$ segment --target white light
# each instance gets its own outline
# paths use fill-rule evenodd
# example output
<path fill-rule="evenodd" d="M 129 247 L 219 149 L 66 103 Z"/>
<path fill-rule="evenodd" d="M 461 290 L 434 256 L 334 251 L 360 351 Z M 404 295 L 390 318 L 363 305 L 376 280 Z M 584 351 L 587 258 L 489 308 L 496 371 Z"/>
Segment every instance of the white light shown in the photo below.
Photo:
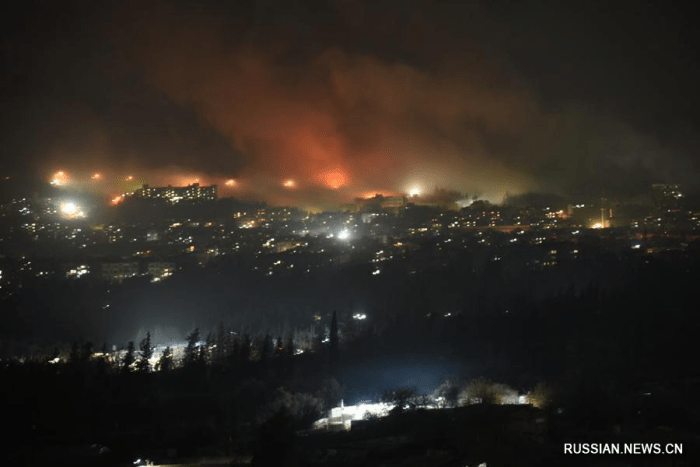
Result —
<path fill-rule="evenodd" d="M 342 240 L 345 240 L 349 238 L 350 234 L 351 233 L 347 230 L 349 229 L 344 229 L 340 232 L 339 232 L 337 237 Z"/>
<path fill-rule="evenodd" d="M 353 315 L 353 319 L 359 320 L 363 320 L 366 319 L 367 315 L 363 313 L 357 313 Z"/>
<path fill-rule="evenodd" d="M 77 207 L 75 203 L 71 202 L 65 202 L 61 207 L 62 212 L 69 215 L 72 215 L 76 213 L 78 208 Z"/>

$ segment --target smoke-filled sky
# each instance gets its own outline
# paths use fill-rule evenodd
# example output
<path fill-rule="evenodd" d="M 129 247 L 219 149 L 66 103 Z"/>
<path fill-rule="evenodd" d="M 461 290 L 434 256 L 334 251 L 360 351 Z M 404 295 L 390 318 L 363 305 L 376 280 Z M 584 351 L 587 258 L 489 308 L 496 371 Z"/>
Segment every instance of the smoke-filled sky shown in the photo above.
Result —
<path fill-rule="evenodd" d="M 426 191 L 440 187 L 497 199 L 507 192 L 542 191 L 566 194 L 636 193 L 659 181 L 676 181 L 695 188 L 698 172 L 698 63 L 693 49 L 695 13 L 671 3 L 617 2 L 528 2 L 496 1 L 467 2 L 371 1 L 165 1 L 104 2 L 94 1 L 6 2 L 3 18 L 2 175 L 30 174 L 47 180 L 56 170 L 64 170 L 76 181 L 100 172 L 100 191 L 119 192 L 127 175 L 152 184 L 219 183 L 223 195 L 262 198 L 274 203 L 342 202 L 364 193 Z"/>

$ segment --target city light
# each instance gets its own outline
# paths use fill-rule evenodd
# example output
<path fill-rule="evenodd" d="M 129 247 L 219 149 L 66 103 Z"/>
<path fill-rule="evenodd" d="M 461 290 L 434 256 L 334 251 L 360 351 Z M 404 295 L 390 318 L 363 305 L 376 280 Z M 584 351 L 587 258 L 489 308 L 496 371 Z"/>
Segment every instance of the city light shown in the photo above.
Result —
<path fill-rule="evenodd" d="M 295 181 L 291 179 L 288 179 L 283 182 L 283 186 L 287 188 L 294 188 L 296 187 L 296 183 Z"/>
<path fill-rule="evenodd" d="M 412 188 L 409 193 L 411 197 L 416 197 L 420 195 L 420 190 L 417 188 Z"/>
<path fill-rule="evenodd" d="M 225 182 L 225 185 L 229 187 L 233 187 L 237 185 L 237 184 L 236 180 L 232 179 L 230 179 Z"/>
<path fill-rule="evenodd" d="M 103 176 L 99 173 L 96 173 L 92 175 L 91 179 L 97 181 L 95 180 L 100 180 L 102 177 Z"/>
<path fill-rule="evenodd" d="M 344 240 L 348 239 L 350 237 L 350 233 L 348 229 L 344 229 L 338 233 L 337 238 Z"/>
<path fill-rule="evenodd" d="M 125 179 L 125 181 L 133 181 L 134 179 L 135 178 L 131 175 L 128 175 Z"/>

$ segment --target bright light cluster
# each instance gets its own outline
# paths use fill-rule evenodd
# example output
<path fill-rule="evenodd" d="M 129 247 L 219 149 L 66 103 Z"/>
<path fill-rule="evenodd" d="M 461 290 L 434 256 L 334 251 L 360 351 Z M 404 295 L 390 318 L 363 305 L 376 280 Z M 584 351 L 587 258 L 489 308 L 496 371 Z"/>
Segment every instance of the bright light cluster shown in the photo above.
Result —
<path fill-rule="evenodd" d="M 85 214 L 81 207 L 74 202 L 70 201 L 66 201 L 61 204 L 60 209 L 64 217 L 69 218 L 79 218 L 85 217 Z"/>
<path fill-rule="evenodd" d="M 68 270 L 66 273 L 66 277 L 70 278 L 71 277 L 79 278 L 86 274 L 87 274 L 91 271 L 89 271 L 89 266 L 85 265 L 80 265 L 76 267 L 76 268 Z"/>

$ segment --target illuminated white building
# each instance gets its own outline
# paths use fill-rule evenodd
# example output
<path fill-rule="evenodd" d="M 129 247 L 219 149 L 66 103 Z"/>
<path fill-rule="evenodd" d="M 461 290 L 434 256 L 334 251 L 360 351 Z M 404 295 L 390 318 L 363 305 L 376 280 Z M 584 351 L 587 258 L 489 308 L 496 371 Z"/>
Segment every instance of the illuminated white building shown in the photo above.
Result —
<path fill-rule="evenodd" d="M 383 417 L 387 416 L 394 405 L 386 403 L 362 403 L 351 406 L 345 406 L 341 400 L 341 406 L 331 409 L 329 417 L 320 419 L 313 424 L 314 429 L 351 430 L 352 421 L 362 420 L 368 417 Z"/>
<path fill-rule="evenodd" d="M 205 186 L 201 186 L 197 183 L 182 187 L 174 187 L 169 185 L 166 187 L 150 187 L 145 183 L 142 188 L 136 190 L 135 195 L 142 198 L 155 199 L 161 199 L 176 203 L 182 200 L 195 201 L 211 201 L 216 199 L 217 195 L 217 185 Z"/>

